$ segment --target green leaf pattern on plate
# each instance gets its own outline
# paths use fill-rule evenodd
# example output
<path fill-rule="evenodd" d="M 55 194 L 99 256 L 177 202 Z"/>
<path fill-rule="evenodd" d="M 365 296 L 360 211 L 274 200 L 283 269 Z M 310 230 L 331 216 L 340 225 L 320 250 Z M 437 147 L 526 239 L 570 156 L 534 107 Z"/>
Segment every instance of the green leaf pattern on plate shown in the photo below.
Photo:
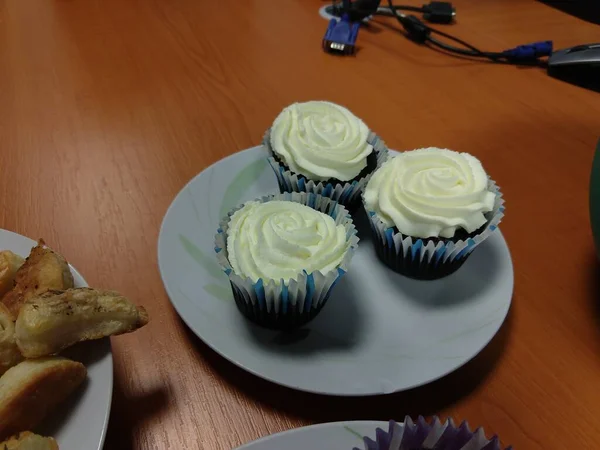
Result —
<path fill-rule="evenodd" d="M 216 298 L 220 300 L 227 301 L 231 300 L 232 294 L 230 288 L 225 286 L 211 283 L 204 285 L 204 290 Z"/>
<path fill-rule="evenodd" d="M 203 268 L 213 277 L 221 281 L 225 276 L 214 259 L 209 257 L 202 252 L 197 246 L 186 237 L 180 234 L 179 239 L 182 245 L 185 250 L 191 257 L 195 262 Z"/>
<path fill-rule="evenodd" d="M 180 234 L 179 239 L 184 249 L 192 259 L 210 275 L 215 279 L 216 283 L 209 283 L 204 286 L 204 290 L 216 299 L 227 301 L 231 300 L 232 296 L 231 291 L 227 283 L 227 278 L 217 263 L 213 255 L 208 256 L 186 236 Z M 252 184 L 256 182 L 264 170 L 267 166 L 267 160 L 262 158 L 251 163 L 240 171 L 233 179 L 225 191 L 220 208 L 219 217 L 222 218 L 233 208 L 239 204 L 243 195 Z M 198 220 L 201 220 L 200 216 L 197 211 Z"/>
<path fill-rule="evenodd" d="M 363 436 L 351 427 L 345 425 L 345 426 L 342 427 L 347 431 L 352 434 L 360 440 L 363 441 Z"/>
<path fill-rule="evenodd" d="M 226 189 L 221 205 L 219 219 L 223 218 L 231 209 L 239 205 L 244 192 L 258 179 L 267 166 L 267 159 L 262 158 L 250 164 L 240 171 Z"/>

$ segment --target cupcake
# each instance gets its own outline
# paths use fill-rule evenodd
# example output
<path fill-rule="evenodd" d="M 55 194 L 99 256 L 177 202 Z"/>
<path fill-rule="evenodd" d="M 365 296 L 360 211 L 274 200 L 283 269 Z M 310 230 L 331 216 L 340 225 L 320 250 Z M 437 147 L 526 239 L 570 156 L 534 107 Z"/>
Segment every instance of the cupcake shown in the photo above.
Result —
<path fill-rule="evenodd" d="M 404 424 L 399 424 L 391 420 L 387 431 L 377 428 L 375 441 L 368 437 L 364 437 L 364 450 L 426 450 L 430 449 L 439 450 L 502 450 L 498 437 L 494 436 L 488 440 L 483 429 L 479 428 L 472 433 L 467 422 L 463 422 L 457 428 L 451 418 L 443 423 L 435 415 L 431 424 L 427 423 L 424 418 L 420 416 L 415 424 L 410 417 L 406 416 Z M 504 450 L 511 450 L 513 447 L 508 447 Z M 361 450 L 356 448 L 353 450 Z"/>
<path fill-rule="evenodd" d="M 353 211 L 360 203 L 360 195 L 370 176 L 387 159 L 388 151 L 381 139 L 368 129 L 364 122 L 342 106 L 323 101 L 310 101 L 303 103 L 295 103 L 285 108 L 276 119 L 264 138 L 264 144 L 270 153 L 269 162 L 275 173 L 281 192 L 309 192 L 333 199 Z"/>
<path fill-rule="evenodd" d="M 310 193 L 283 193 L 248 202 L 232 211 L 222 220 L 215 239 L 215 249 L 219 263 L 229 278 L 237 307 L 247 318 L 261 326 L 276 329 L 291 329 L 302 325 L 313 319 L 324 306 L 334 286 L 347 271 L 349 263 L 358 244 L 358 238 L 351 218 L 347 210 L 333 200 Z"/>
<path fill-rule="evenodd" d="M 425 148 L 402 153 L 390 159 L 375 172 L 369 181 L 363 194 L 363 204 L 368 215 L 377 253 L 384 263 L 397 272 L 416 279 L 437 279 L 455 272 L 467 259 L 474 249 L 496 229 L 504 213 L 504 203 L 497 184 L 489 178 L 478 159 L 468 154 L 437 148 Z"/>

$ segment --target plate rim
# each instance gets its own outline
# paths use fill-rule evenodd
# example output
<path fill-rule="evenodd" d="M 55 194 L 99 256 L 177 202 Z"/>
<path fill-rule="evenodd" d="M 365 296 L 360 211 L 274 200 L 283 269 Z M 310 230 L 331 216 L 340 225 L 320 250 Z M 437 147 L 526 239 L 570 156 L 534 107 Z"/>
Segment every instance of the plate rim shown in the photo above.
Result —
<path fill-rule="evenodd" d="M 514 295 L 514 266 L 509 246 L 500 229 L 496 229 L 496 234 L 501 238 L 508 255 L 508 261 L 512 275 L 510 285 L 511 295 L 504 315 L 495 330 L 476 352 L 453 368 L 425 381 L 420 381 L 409 386 L 387 392 L 378 391 L 353 393 L 334 392 L 334 393 L 298 386 L 274 379 L 248 367 L 243 363 L 226 355 L 216 347 L 201 337 L 195 326 L 182 313 L 173 299 L 172 293 L 165 279 L 164 261 L 160 258 L 162 244 L 165 238 L 164 232 L 167 219 L 179 197 L 185 195 L 186 190 L 204 173 L 221 163 L 234 158 L 243 153 L 249 153 L 263 149 L 262 145 L 257 145 L 239 151 L 226 156 L 205 167 L 188 181 L 177 193 L 173 198 L 162 219 L 157 242 L 157 260 L 162 283 L 170 303 L 186 326 L 206 345 L 213 351 L 230 363 L 257 377 L 280 386 L 302 392 L 335 397 L 367 397 L 388 395 L 421 387 L 434 382 L 458 370 L 471 361 L 485 349 L 498 333 L 505 323 L 511 309 Z M 401 152 L 390 148 L 390 155 L 400 154 Z"/>
<path fill-rule="evenodd" d="M 110 372 L 109 378 L 107 383 L 110 388 L 108 397 L 107 406 L 102 422 L 102 429 L 100 438 L 98 445 L 97 450 L 101 450 L 103 449 L 106 437 L 110 418 L 110 414 L 112 407 L 112 398 L 114 387 L 114 361 L 112 348 L 112 344 L 110 338 L 106 338 L 108 343 L 108 350 L 109 350 L 106 363 L 110 369 L 109 374 Z M 24 239 L 30 242 L 33 248 L 37 243 L 36 241 L 29 237 L 7 229 L 0 228 L 0 233 L 7 233 L 14 236 L 18 239 Z M 83 282 L 83 287 L 90 287 L 86 280 L 82 275 L 72 264 L 68 263 L 71 272 L 79 277 Z M 59 447 L 61 444 L 59 441 Z"/>
<path fill-rule="evenodd" d="M 291 435 L 305 431 L 332 427 L 330 428 L 349 426 L 373 426 L 374 431 L 378 426 L 379 428 L 388 426 L 389 421 L 365 420 L 354 420 L 350 421 L 344 421 L 328 422 L 315 424 L 292 428 L 258 438 L 233 449 L 234 450 L 247 450 L 251 448 L 251 446 L 265 442 L 269 440 L 287 435 Z M 398 421 L 397 423 L 403 426 L 405 421 Z"/>

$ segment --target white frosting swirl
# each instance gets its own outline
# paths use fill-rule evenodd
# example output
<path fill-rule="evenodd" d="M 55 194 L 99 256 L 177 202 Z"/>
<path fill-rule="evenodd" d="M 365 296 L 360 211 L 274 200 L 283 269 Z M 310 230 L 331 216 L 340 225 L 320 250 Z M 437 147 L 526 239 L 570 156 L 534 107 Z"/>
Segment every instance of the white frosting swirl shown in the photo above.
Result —
<path fill-rule="evenodd" d="M 425 148 L 399 154 L 382 165 L 380 169 L 374 173 L 364 192 L 365 207 L 370 211 L 374 211 L 389 228 L 395 226 L 402 233 L 409 236 L 422 238 L 433 237 L 452 238 L 459 227 L 469 232 L 473 232 L 486 223 L 485 213 L 492 210 L 495 202 L 495 194 L 487 190 L 488 178 L 479 160 L 471 155 L 438 148 Z"/>
<path fill-rule="evenodd" d="M 305 270 L 309 274 L 317 270 L 325 274 L 337 268 L 341 263 L 349 247 L 344 226 L 336 224 L 332 217 L 301 204 L 287 201 L 272 201 L 264 203 L 248 202 L 231 217 L 227 234 L 227 248 L 229 261 L 235 273 L 243 277 L 248 277 L 255 283 L 258 279 L 269 280 L 284 280 L 285 284 Z"/>
<path fill-rule="evenodd" d="M 367 157 L 373 150 L 373 146 L 367 143 L 369 131 L 365 123 L 342 106 L 323 101 L 310 101 L 303 103 L 295 103 L 285 108 L 275 120 L 271 128 L 270 137 L 272 149 L 292 171 L 314 180 L 321 181 L 333 178 L 342 181 L 348 181 L 357 176 L 367 166 Z"/>

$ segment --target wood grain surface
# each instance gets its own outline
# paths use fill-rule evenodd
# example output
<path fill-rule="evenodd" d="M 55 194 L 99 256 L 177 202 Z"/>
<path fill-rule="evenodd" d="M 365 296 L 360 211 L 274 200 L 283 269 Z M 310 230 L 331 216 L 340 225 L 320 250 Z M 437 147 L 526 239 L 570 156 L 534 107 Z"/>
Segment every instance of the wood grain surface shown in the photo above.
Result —
<path fill-rule="evenodd" d="M 311 423 L 353 419 L 402 419 L 405 414 L 437 414 L 481 425 L 518 449 L 600 449 L 600 273 L 592 245 L 587 202 L 589 173 L 596 140 L 600 134 L 600 95 L 548 77 L 543 69 L 502 66 L 453 58 L 411 42 L 397 32 L 393 20 L 380 17 L 360 33 L 358 55 L 346 58 L 327 55 L 319 47 L 327 23 L 318 16 L 319 0 L 225 0 L 218 2 L 185 0 L 1 0 L 0 15 L 0 226 L 34 238 L 42 236 L 67 256 L 92 285 L 119 290 L 147 307 L 153 322 L 138 333 L 113 339 L 116 379 L 106 449 L 229 449 L 264 435 Z M 428 386 L 390 396 L 356 399 L 319 397 L 277 387 L 243 372 L 213 353 L 182 324 L 165 294 L 157 268 L 156 245 L 160 222 L 172 199 L 189 179 L 220 158 L 257 143 L 278 112 L 290 102 L 322 98 L 347 105 L 398 150 L 437 144 L 477 155 L 505 191 L 509 213 L 501 226 L 514 260 L 516 285 L 511 312 L 499 334 L 479 356 L 458 371 Z M 542 39 L 553 39 L 558 48 L 600 40 L 600 28 L 531 0 L 457 0 L 458 23 L 444 29 L 484 49 L 498 50 Z"/>

